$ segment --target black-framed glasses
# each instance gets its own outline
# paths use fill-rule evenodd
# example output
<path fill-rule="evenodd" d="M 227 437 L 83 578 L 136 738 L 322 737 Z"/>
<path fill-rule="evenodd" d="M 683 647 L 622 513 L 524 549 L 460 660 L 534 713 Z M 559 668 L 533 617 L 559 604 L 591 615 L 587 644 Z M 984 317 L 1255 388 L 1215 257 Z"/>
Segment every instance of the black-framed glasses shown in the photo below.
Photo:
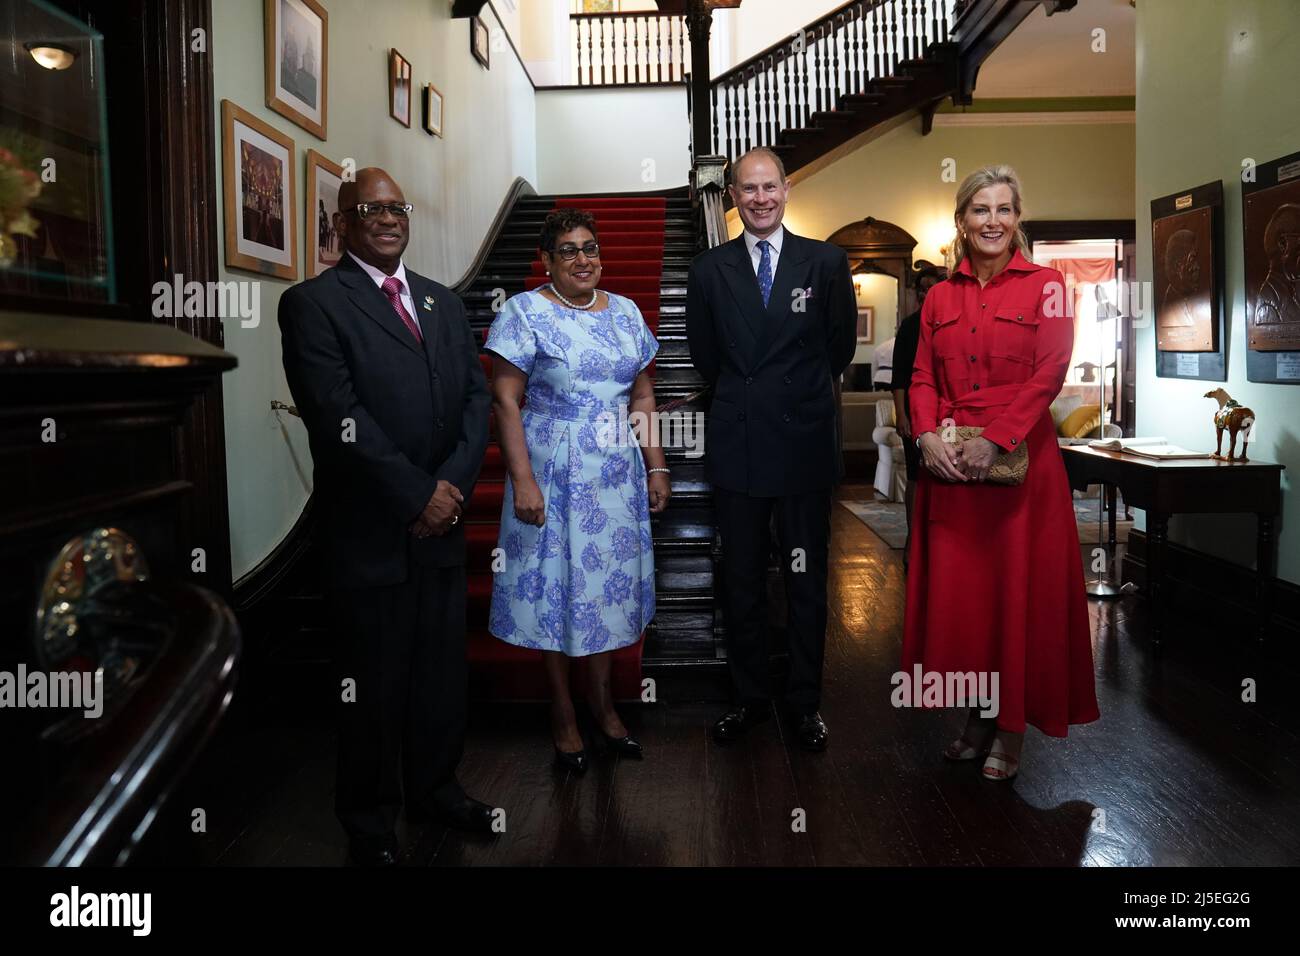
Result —
<path fill-rule="evenodd" d="M 553 253 L 568 262 L 575 259 L 580 251 L 589 259 L 597 259 L 601 253 L 599 245 L 595 240 L 586 242 L 580 247 L 574 244 L 568 243 L 559 246 Z"/>
<path fill-rule="evenodd" d="M 396 219 L 407 219 L 414 208 L 411 203 L 362 203 L 356 204 L 353 208 L 361 220 L 367 220 L 379 216 L 383 210 L 387 210 Z"/>

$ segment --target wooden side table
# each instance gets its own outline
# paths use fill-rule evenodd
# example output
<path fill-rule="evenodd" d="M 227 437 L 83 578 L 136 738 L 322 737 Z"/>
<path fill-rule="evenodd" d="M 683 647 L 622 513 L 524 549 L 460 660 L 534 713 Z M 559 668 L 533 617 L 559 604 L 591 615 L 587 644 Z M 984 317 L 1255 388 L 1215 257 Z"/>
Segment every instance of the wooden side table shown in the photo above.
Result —
<path fill-rule="evenodd" d="M 1157 644 L 1162 640 L 1165 557 L 1169 516 L 1181 513 L 1253 513 L 1256 517 L 1256 636 L 1262 641 L 1273 608 L 1276 567 L 1275 519 L 1281 513 L 1281 464 L 1260 461 L 1230 462 L 1207 459 L 1153 460 L 1139 456 L 1081 446 L 1068 446 L 1061 449 L 1071 487 L 1082 491 L 1090 484 L 1101 483 L 1107 486 L 1108 500 L 1113 500 L 1113 488 L 1118 486 L 1126 503 L 1146 511 L 1148 544 L 1148 595 L 1151 606 L 1151 638 Z M 1114 514 L 1111 508 L 1111 541 L 1114 537 Z"/>

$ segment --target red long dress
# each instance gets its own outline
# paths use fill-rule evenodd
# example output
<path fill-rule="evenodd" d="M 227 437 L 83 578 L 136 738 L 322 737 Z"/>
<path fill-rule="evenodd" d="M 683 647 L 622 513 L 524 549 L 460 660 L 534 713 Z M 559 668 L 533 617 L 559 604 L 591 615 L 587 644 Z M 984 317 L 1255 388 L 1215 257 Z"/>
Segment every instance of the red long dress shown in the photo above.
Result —
<path fill-rule="evenodd" d="M 910 675 L 918 662 L 926 673 L 999 673 L 999 729 L 1021 733 L 1029 722 L 1051 736 L 1065 736 L 1069 725 L 1098 719 L 1082 564 L 1072 498 L 1048 407 L 1063 386 L 1073 346 L 1073 319 L 1063 310 L 1064 280 L 1059 272 L 1031 264 L 1017 250 L 1006 267 L 982 288 L 964 259 L 949 280 L 934 286 L 924 301 L 920 340 L 909 394 L 914 435 L 940 430 L 946 418 L 958 425 L 985 426 L 984 436 L 1008 452 L 1027 442 L 1030 462 L 1025 483 L 1018 487 L 942 481 L 922 468 L 916 488 L 906 601 L 902 665 Z"/>

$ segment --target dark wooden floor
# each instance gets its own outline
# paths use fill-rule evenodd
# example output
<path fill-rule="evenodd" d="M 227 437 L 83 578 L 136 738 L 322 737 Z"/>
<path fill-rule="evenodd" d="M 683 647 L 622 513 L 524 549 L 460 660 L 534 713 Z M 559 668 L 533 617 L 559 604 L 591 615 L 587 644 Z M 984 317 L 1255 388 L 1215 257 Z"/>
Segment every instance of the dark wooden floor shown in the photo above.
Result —
<path fill-rule="evenodd" d="M 648 752 L 644 762 L 600 758 L 584 778 L 553 770 L 545 709 L 534 705 L 475 706 L 461 778 L 469 793 L 505 809 L 507 832 L 494 839 L 469 837 L 437 827 L 400 825 L 404 862 L 413 865 L 1041 865 L 1058 866 L 1300 864 L 1300 756 L 1293 673 L 1256 657 L 1244 623 L 1239 632 L 1205 636 L 1192 627 L 1176 628 L 1164 653 L 1155 654 L 1143 635 L 1141 598 L 1091 607 L 1101 720 L 1057 741 L 1029 731 L 1021 774 L 1011 785 L 983 782 L 975 764 L 949 765 L 938 756 L 960 722 L 958 715 L 895 709 L 890 705 L 890 675 L 898 668 L 903 600 L 901 552 L 891 551 L 847 510 L 834 507 L 830 612 L 823 713 L 832 731 L 826 754 L 801 753 L 778 721 L 768 722 L 730 750 L 712 745 L 706 731 L 721 707 L 691 686 L 661 679 L 658 704 L 624 708 L 625 718 Z M 230 719 L 152 830 L 140 859 L 145 863 L 339 865 L 347 847 L 332 813 L 333 740 L 316 673 L 288 673 Z M 1257 680 L 1258 702 L 1242 702 L 1242 680 Z M 206 833 L 191 832 L 194 809 L 205 811 Z M 867 498 L 869 488 L 845 486 L 842 498 Z"/>

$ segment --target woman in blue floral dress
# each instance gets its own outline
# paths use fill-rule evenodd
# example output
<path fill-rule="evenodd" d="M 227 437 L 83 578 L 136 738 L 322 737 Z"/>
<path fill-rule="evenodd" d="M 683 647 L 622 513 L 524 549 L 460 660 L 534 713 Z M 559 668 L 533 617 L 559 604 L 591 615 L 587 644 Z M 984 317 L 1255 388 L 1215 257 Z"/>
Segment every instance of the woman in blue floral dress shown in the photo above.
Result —
<path fill-rule="evenodd" d="M 650 514 L 664 509 L 671 494 L 663 450 L 645 428 L 639 439 L 628 422 L 652 421 L 655 394 L 647 369 L 659 346 L 632 300 L 598 290 L 601 269 L 594 217 L 572 208 L 550 212 L 541 233 L 541 255 L 551 280 L 547 286 L 511 297 L 491 326 L 485 348 L 493 354 L 493 404 L 507 475 L 489 623 L 489 632 L 508 643 L 542 650 L 552 694 L 552 729 L 558 763 L 580 773 L 588 766 L 569 690 L 570 658 L 588 656 L 587 703 L 608 745 L 620 754 L 642 756 L 614 708 L 610 688 L 611 651 L 636 643 L 655 613 L 655 585 Z"/>

